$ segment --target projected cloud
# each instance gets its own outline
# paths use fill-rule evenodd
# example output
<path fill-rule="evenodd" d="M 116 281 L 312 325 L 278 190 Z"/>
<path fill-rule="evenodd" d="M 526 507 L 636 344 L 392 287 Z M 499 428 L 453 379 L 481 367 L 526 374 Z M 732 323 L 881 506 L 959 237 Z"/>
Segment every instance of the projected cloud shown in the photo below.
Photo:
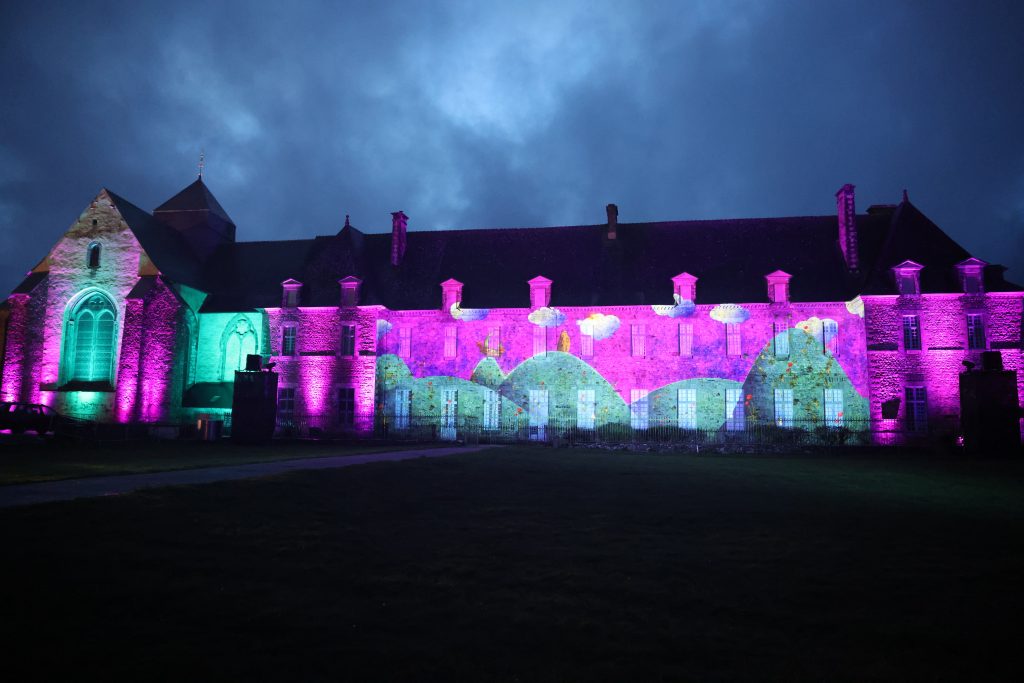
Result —
<path fill-rule="evenodd" d="M 377 322 L 377 336 L 380 337 L 386 335 L 393 327 L 391 323 L 385 320 L 379 319 Z"/>
<path fill-rule="evenodd" d="M 585 319 L 576 321 L 580 328 L 581 334 L 591 336 L 596 340 L 602 340 L 611 337 L 618 329 L 620 325 L 620 321 L 618 317 L 614 315 L 607 315 L 599 313 L 592 313 Z"/>
<path fill-rule="evenodd" d="M 862 318 L 864 317 L 864 303 L 861 297 L 857 296 L 852 300 L 845 303 L 846 307 L 849 313 Z"/>
<path fill-rule="evenodd" d="M 838 324 L 833 320 L 828 318 L 822 319 L 815 316 L 808 319 L 796 323 L 795 328 L 816 337 L 820 337 L 826 342 L 832 339 L 838 331 Z M 834 323 L 827 328 L 823 324 L 827 322 Z M 823 329 L 829 329 L 823 338 Z"/>
<path fill-rule="evenodd" d="M 460 302 L 456 302 L 451 305 L 450 312 L 453 319 L 464 321 L 473 321 L 482 320 L 488 317 L 489 313 L 489 309 L 464 309 L 460 307 Z"/>
<path fill-rule="evenodd" d="M 710 317 L 715 320 L 724 324 L 736 324 L 745 322 L 750 316 L 750 312 L 742 306 L 734 304 L 721 304 L 714 307 L 710 313 Z"/>
<path fill-rule="evenodd" d="M 680 299 L 677 298 L 677 303 L 673 305 L 652 305 L 653 311 L 660 316 L 666 316 L 671 318 L 688 317 L 692 316 L 696 309 L 696 307 L 693 301 Z"/>
<path fill-rule="evenodd" d="M 557 309 L 549 307 L 543 307 L 533 311 L 529 314 L 528 319 L 531 323 L 547 328 L 556 327 L 563 324 L 567 316 Z"/>

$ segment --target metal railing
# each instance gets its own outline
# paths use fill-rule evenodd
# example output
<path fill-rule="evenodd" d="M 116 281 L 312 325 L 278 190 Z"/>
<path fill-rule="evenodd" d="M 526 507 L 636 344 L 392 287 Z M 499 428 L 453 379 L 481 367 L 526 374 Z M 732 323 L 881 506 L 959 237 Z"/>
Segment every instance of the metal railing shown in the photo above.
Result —
<path fill-rule="evenodd" d="M 524 415 L 506 417 L 487 423 L 477 417 L 458 417 L 450 419 L 435 415 L 411 415 L 407 417 L 380 416 L 374 422 L 374 435 L 388 440 L 459 441 L 475 443 L 547 443 L 570 446 L 630 446 L 669 447 L 687 450 L 716 449 L 743 449 L 748 447 L 790 449 L 794 447 L 842 447 L 894 443 L 923 443 L 933 436 L 926 430 L 908 430 L 904 424 L 891 420 L 846 421 L 841 425 L 830 425 L 822 421 L 794 421 L 785 426 L 748 420 L 715 428 L 684 428 L 676 422 L 648 421 L 645 425 L 607 424 L 594 427 L 580 426 L 575 419 L 550 419 L 542 424 Z"/>

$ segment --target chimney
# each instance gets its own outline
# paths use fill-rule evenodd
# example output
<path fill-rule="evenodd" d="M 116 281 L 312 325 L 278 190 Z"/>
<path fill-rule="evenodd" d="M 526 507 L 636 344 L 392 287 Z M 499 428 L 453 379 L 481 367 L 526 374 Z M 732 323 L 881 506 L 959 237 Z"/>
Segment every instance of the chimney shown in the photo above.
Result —
<path fill-rule="evenodd" d="M 396 267 L 402 263 L 406 249 L 406 241 L 408 217 L 401 210 L 392 213 L 392 237 L 391 264 Z"/>
<path fill-rule="evenodd" d="M 615 240 L 617 235 L 617 229 L 618 209 L 616 204 L 608 204 L 606 208 L 607 216 L 607 238 L 610 240 Z"/>
<path fill-rule="evenodd" d="M 845 183 L 836 194 L 837 205 L 839 244 L 848 268 L 851 272 L 859 270 L 859 259 L 855 204 L 854 185 Z"/>

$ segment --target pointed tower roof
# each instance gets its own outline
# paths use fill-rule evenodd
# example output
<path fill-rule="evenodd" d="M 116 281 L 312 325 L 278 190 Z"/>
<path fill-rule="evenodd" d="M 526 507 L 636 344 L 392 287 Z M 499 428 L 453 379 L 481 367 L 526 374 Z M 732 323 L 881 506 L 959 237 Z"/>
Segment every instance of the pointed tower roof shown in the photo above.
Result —
<path fill-rule="evenodd" d="M 233 221 L 207 187 L 200 176 L 199 178 L 155 209 L 153 214 L 165 212 L 206 211 L 216 216 L 229 224 L 234 225 Z"/>

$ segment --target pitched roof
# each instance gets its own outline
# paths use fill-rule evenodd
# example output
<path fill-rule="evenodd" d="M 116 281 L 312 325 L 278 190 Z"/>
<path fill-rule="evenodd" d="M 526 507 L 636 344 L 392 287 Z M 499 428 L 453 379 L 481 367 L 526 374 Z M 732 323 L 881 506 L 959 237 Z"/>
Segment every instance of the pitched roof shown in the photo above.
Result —
<path fill-rule="evenodd" d="M 173 281 L 203 289 L 205 284 L 202 278 L 200 264 L 195 255 L 179 232 L 157 220 L 150 214 L 107 189 L 107 193 L 149 257 L 159 270 Z"/>
<path fill-rule="evenodd" d="M 189 211 L 207 211 L 228 223 L 235 225 L 220 204 L 203 182 L 201 176 L 195 181 L 189 185 L 155 209 L 153 213 Z"/>
<path fill-rule="evenodd" d="M 795 300 L 844 300 L 857 295 L 857 283 L 848 277 L 837 242 L 835 216 L 814 217 L 620 224 L 616 241 L 605 239 L 606 225 L 535 228 L 458 230 L 410 232 L 402 266 L 390 266 L 390 234 L 362 234 L 347 227 L 338 236 L 280 242 L 240 243 L 222 246 L 207 265 L 222 277 L 203 310 L 231 310 L 280 305 L 281 282 L 291 277 L 303 283 L 300 305 L 335 306 L 339 298 L 338 280 L 351 274 L 362 279 L 361 302 L 399 309 L 439 309 L 442 282 L 452 278 L 464 283 L 464 307 L 523 307 L 529 305 L 529 281 L 539 275 L 552 280 L 552 305 L 615 305 L 672 303 L 672 278 L 684 270 L 697 275 L 697 301 L 709 303 L 767 301 L 764 276 L 780 268 L 793 275 L 791 291 Z M 887 219 L 860 215 L 857 222 L 864 232 L 883 232 Z"/>

